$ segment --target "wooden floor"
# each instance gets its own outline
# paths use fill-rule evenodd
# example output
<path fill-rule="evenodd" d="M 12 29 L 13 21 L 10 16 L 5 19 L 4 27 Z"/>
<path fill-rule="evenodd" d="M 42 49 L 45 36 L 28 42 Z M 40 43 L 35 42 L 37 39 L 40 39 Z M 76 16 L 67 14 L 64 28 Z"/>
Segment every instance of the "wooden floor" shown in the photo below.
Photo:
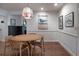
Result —
<path fill-rule="evenodd" d="M 53 42 L 49 43 L 45 43 L 45 56 L 70 56 L 70 54 L 57 42 Z"/>
<path fill-rule="evenodd" d="M 57 42 L 48 42 L 50 43 L 45 43 L 45 56 L 70 56 L 70 54 Z M 0 43 L 0 55 L 3 55 L 4 57 L 4 46 L 3 48 L 4 44 Z M 26 53 L 23 52 L 23 56 L 26 56 Z M 38 55 L 39 54 L 35 55 L 38 56 Z M 11 52 L 10 50 L 9 52 Z M 38 49 L 37 48 L 37 50 L 38 50 Z M 8 52 L 7 51 L 7 53 L 8 53 Z"/>

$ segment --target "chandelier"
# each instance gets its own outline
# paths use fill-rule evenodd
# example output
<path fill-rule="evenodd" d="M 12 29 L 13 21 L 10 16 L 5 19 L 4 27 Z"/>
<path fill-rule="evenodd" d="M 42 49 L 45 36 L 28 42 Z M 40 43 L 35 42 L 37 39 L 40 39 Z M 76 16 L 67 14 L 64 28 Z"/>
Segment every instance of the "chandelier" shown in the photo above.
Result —
<path fill-rule="evenodd" d="M 23 7 L 22 15 L 26 20 L 31 19 L 32 19 L 33 15 L 33 12 L 31 8 L 27 7 L 25 7 L 24 9 Z"/>

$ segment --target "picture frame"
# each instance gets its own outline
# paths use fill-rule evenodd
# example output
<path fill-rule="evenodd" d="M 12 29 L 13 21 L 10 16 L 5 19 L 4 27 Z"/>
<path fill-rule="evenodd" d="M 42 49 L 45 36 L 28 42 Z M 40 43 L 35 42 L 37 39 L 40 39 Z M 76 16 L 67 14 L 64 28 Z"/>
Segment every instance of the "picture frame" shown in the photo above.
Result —
<path fill-rule="evenodd" d="M 38 15 L 38 30 L 48 30 L 48 15 L 46 14 L 44 15 Z"/>
<path fill-rule="evenodd" d="M 63 16 L 59 16 L 58 19 L 58 27 L 59 29 L 63 29 Z"/>
<path fill-rule="evenodd" d="M 65 27 L 74 27 L 74 12 L 72 12 L 68 14 L 65 16 Z"/>
<path fill-rule="evenodd" d="M 11 26 L 15 26 L 16 24 L 16 19 L 10 19 L 10 24 Z"/>

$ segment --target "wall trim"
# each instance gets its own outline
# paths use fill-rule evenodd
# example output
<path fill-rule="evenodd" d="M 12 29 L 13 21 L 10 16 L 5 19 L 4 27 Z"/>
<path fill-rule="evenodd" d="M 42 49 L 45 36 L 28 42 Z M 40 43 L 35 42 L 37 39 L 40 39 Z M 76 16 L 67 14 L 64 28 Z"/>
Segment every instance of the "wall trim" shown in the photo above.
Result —
<path fill-rule="evenodd" d="M 66 32 L 62 31 L 56 31 L 62 33 L 63 33 L 70 36 L 77 37 L 79 36 L 76 34 Z"/>
<path fill-rule="evenodd" d="M 79 36 L 76 34 L 66 32 L 62 31 L 43 31 L 39 30 L 41 31 L 29 31 L 26 33 L 33 32 L 58 32 L 63 33 L 70 36 L 77 37 Z"/>
<path fill-rule="evenodd" d="M 58 32 L 56 31 L 45 31 L 42 30 L 38 31 L 26 31 L 29 32 Z"/>
<path fill-rule="evenodd" d="M 62 31 L 45 31 L 42 30 L 38 31 L 26 31 L 29 32 L 58 32 L 63 33 L 70 36 L 78 37 L 78 35 L 76 34 L 71 33 Z"/>

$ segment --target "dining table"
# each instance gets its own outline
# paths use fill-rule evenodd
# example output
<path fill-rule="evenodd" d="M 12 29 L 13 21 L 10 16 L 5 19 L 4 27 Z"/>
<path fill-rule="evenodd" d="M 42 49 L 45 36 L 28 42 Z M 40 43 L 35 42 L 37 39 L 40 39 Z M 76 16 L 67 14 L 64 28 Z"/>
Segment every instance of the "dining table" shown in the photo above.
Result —
<path fill-rule="evenodd" d="M 28 42 L 39 40 L 40 40 L 44 37 L 42 35 L 38 34 L 21 34 L 23 35 L 18 35 L 13 37 L 11 40 L 14 41 L 20 42 L 19 49 L 20 49 L 19 53 L 20 51 L 20 57 L 22 54 L 21 50 L 22 51 L 21 49 L 23 41 L 24 42 Z M 30 56 L 31 54 L 31 52 L 33 51 L 29 50 L 30 55 L 29 53 Z M 29 45 L 29 46 L 31 50 L 31 47 L 30 42 Z"/>

